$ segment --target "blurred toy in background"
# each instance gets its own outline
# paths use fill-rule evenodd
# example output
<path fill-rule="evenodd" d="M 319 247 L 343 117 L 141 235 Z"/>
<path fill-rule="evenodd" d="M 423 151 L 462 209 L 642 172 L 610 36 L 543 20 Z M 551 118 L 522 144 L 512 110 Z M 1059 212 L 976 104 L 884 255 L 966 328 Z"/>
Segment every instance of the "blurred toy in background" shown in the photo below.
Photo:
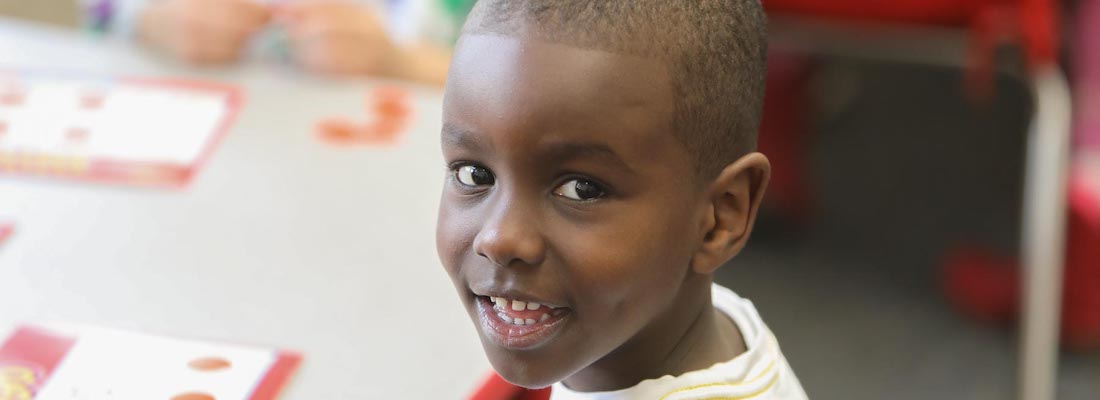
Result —
<path fill-rule="evenodd" d="M 78 25 L 80 18 L 74 0 L 0 0 L 0 16 L 25 20 L 57 26 L 72 28 Z"/>
<path fill-rule="evenodd" d="M 373 145 L 378 146 L 392 145 L 398 140 L 400 135 L 406 131 L 412 117 L 412 110 L 410 94 L 400 87 L 377 87 L 367 93 L 364 112 L 368 117 L 368 121 L 361 121 L 344 117 L 332 117 L 324 119 L 318 122 L 315 130 L 319 138 L 328 143 L 339 146 Z"/>
<path fill-rule="evenodd" d="M 262 52 L 282 54 L 295 64 L 311 72 L 332 75 L 368 75 L 401 79 L 432 84 L 442 84 L 449 61 L 450 47 L 473 0 L 389 0 L 384 3 L 355 0 L 83 0 L 87 26 L 91 30 L 131 37 L 152 49 L 184 62 L 199 65 L 227 65 Z"/>

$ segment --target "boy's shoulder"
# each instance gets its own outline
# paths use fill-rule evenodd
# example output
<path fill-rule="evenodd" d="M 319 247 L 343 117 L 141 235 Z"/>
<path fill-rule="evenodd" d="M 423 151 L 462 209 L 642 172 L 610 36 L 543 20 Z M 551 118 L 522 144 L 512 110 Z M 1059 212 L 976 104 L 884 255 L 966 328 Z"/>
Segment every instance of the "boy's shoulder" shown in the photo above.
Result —
<path fill-rule="evenodd" d="M 619 391 L 592 393 L 571 391 L 560 383 L 553 385 L 550 400 L 611 400 L 648 398 L 669 400 L 676 399 L 744 398 L 765 399 L 802 400 L 808 398 L 781 351 L 774 335 L 764 322 L 751 301 L 720 285 L 714 284 L 712 288 L 712 302 L 714 307 L 730 318 L 740 330 L 746 345 L 746 351 L 733 359 L 702 370 L 694 371 L 678 376 L 668 376 L 644 381 L 633 387 Z"/>

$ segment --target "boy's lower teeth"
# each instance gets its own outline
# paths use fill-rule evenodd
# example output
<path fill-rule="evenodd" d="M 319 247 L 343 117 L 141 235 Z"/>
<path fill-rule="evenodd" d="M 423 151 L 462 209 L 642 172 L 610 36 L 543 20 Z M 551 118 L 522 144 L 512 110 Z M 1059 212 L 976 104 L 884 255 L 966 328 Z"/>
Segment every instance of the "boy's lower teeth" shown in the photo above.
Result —
<path fill-rule="evenodd" d="M 550 315 L 546 313 L 543 313 L 538 321 L 534 319 L 529 318 L 525 319 L 521 318 L 513 318 L 508 316 L 503 313 L 498 312 L 497 315 L 500 319 L 507 323 L 514 325 L 521 326 L 528 325 L 532 325 L 539 322 L 544 322 L 550 318 Z"/>

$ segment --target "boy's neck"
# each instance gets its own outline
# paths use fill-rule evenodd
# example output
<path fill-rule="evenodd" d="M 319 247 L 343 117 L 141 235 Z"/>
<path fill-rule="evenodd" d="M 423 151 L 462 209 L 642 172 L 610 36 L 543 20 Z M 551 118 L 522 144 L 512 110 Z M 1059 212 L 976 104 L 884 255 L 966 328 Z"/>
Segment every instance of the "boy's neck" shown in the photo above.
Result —
<path fill-rule="evenodd" d="M 689 288 L 686 282 L 682 293 L 690 293 L 692 296 L 685 296 L 645 329 L 618 349 L 563 381 L 572 390 L 588 392 L 620 390 L 633 386 L 646 379 L 653 379 L 668 375 L 678 376 L 688 372 L 706 369 L 716 364 L 730 360 L 746 351 L 746 346 L 739 330 L 730 318 L 713 307 L 711 300 L 710 279 L 699 289 Z M 695 312 L 682 312 L 689 309 Z"/>

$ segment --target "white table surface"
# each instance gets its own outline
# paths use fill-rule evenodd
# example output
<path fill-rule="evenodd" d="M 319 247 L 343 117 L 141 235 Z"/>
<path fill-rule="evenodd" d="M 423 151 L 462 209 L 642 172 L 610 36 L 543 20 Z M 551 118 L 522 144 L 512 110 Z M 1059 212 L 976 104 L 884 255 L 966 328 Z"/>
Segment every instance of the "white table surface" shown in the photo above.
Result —
<path fill-rule="evenodd" d="M 0 247 L 0 338 L 25 322 L 65 322 L 293 349 L 305 355 L 303 364 L 284 391 L 283 399 L 463 398 L 489 368 L 473 328 L 437 258 L 434 243 L 435 215 L 445 170 L 438 145 L 441 92 L 415 87 L 414 124 L 398 144 L 389 148 L 335 147 L 313 138 L 313 124 L 322 117 L 337 115 L 363 118 L 364 96 L 379 81 L 326 79 L 301 75 L 276 64 L 260 62 L 215 70 L 186 68 L 151 56 L 126 44 L 0 19 L 0 68 L 64 70 L 114 75 L 211 79 L 240 86 L 246 95 L 245 106 L 225 140 L 187 189 L 172 190 L 111 186 L 0 174 L 0 219 L 16 222 L 16 234 Z"/>

